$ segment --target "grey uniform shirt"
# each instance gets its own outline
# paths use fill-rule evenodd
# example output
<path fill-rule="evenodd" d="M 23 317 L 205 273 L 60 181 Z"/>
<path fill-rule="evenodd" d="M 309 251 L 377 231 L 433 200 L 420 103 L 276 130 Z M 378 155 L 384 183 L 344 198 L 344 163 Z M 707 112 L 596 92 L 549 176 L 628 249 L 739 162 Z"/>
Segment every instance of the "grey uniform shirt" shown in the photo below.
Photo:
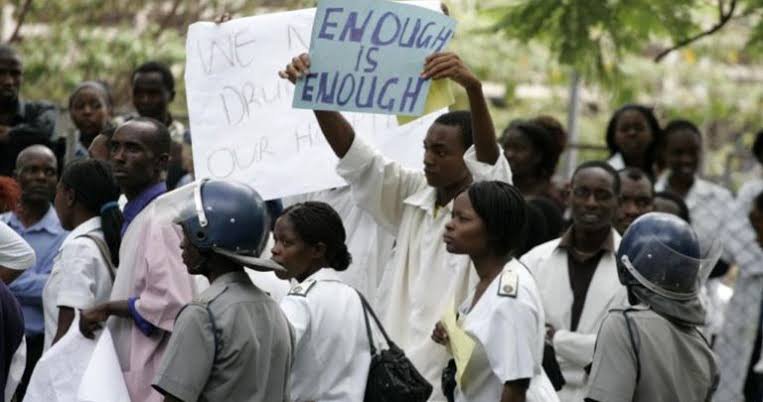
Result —
<path fill-rule="evenodd" d="M 184 401 L 224 401 L 273 402 L 288 401 L 288 381 L 293 350 L 292 334 L 287 320 L 276 302 L 251 282 L 247 274 L 243 271 L 226 274 L 216 279 L 199 298 L 184 308 L 179 314 L 154 385 L 160 392 L 168 393 Z M 217 336 L 216 341 L 209 313 L 214 318 Z"/>
<path fill-rule="evenodd" d="M 611 310 L 603 322 L 598 336 L 590 378 L 588 398 L 602 402 L 695 402 L 708 401 L 718 382 L 718 369 L 714 354 L 696 327 L 681 327 L 673 324 L 647 307 L 641 305 L 632 307 L 627 312 L 639 353 L 640 377 L 637 383 L 637 368 L 636 357 L 622 310 Z"/>

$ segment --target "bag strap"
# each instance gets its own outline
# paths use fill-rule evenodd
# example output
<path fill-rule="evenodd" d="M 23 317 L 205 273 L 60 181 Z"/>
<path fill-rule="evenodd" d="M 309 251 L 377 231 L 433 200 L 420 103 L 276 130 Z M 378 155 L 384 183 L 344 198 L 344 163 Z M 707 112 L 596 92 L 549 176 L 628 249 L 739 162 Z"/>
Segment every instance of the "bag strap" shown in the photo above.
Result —
<path fill-rule="evenodd" d="M 365 298 L 362 293 L 355 289 L 356 293 L 358 294 L 361 301 L 364 312 L 365 324 L 366 324 L 367 334 L 369 340 L 371 352 L 372 356 L 376 354 L 376 348 L 373 341 L 372 332 L 368 316 L 370 314 L 374 321 L 376 325 L 382 334 L 387 344 L 391 347 L 395 346 L 389 337 L 386 331 L 372 308 Z"/>
<path fill-rule="evenodd" d="M 90 233 L 86 233 L 76 237 L 83 237 L 87 238 L 91 240 L 95 243 L 99 250 L 103 259 L 106 261 L 110 277 L 113 283 L 115 276 L 115 271 L 116 269 L 111 259 L 110 252 L 105 242 L 100 238 Z"/>
<path fill-rule="evenodd" d="M 211 311 L 208 304 L 205 306 L 212 329 L 214 342 L 214 346 L 213 363 L 216 362 L 217 358 L 219 342 L 218 331 L 215 320 Z"/>
<path fill-rule="evenodd" d="M 626 322 L 626 326 L 630 340 L 631 344 L 636 360 L 636 385 L 638 385 L 640 381 L 641 368 L 640 359 L 640 340 L 638 330 L 631 327 L 635 325 L 628 315 L 628 310 L 621 311 L 622 312 Z"/>

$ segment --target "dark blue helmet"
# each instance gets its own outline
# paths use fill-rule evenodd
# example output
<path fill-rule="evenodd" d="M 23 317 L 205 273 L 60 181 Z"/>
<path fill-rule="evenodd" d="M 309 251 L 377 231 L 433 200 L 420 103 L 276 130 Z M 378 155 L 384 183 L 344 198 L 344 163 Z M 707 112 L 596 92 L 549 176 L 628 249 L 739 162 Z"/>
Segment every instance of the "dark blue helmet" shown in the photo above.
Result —
<path fill-rule="evenodd" d="M 202 251 L 212 251 L 226 256 L 254 268 L 274 269 L 269 261 L 257 259 L 267 243 L 270 226 L 270 220 L 265 202 L 255 190 L 245 184 L 231 181 L 215 180 L 202 180 L 188 186 L 193 186 L 193 201 L 186 198 L 188 207 L 177 207 L 185 212 L 177 222 L 181 225 L 190 242 Z"/>
<path fill-rule="evenodd" d="M 659 295 L 672 300 L 688 300 L 696 297 L 703 281 L 707 260 L 703 260 L 702 252 L 698 238 L 689 224 L 674 215 L 662 213 L 648 213 L 635 220 L 624 234 L 617 253 L 617 261 L 619 280 L 624 286 L 640 285 Z"/>

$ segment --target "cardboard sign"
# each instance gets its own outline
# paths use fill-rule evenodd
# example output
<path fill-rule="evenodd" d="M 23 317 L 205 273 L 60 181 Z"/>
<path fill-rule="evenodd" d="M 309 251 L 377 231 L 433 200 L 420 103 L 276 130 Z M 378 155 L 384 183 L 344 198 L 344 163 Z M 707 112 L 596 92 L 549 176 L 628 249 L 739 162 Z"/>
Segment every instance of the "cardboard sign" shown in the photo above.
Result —
<path fill-rule="evenodd" d="M 318 5 L 310 45 L 311 66 L 309 75 L 298 82 L 294 98 L 294 107 L 319 110 L 333 110 L 420 116 L 423 112 L 432 80 L 420 78 L 426 56 L 441 51 L 453 38 L 456 21 L 444 15 L 418 6 L 382 0 L 362 0 L 349 2 L 344 0 L 321 0 Z"/>

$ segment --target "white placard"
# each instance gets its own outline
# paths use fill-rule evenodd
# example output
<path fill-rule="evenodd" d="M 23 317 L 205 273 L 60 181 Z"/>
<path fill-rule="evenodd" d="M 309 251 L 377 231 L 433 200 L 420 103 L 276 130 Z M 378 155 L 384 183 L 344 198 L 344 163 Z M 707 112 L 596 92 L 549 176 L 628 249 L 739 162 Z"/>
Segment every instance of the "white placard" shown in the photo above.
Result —
<path fill-rule="evenodd" d="M 315 8 L 236 19 L 223 24 L 196 22 L 189 27 L 187 43 L 186 86 L 196 176 L 240 180 L 257 189 L 264 198 L 269 199 L 315 191 L 345 185 L 344 181 L 335 173 L 337 159 L 326 142 L 311 111 L 292 109 L 293 85 L 276 75 L 292 58 L 308 50 Z M 346 113 L 359 136 L 377 147 L 385 156 L 413 169 L 422 169 L 422 142 L 428 128 L 439 113 L 427 116 L 400 128 L 394 116 Z M 440 3 L 436 1 L 412 2 L 439 11 Z"/>

